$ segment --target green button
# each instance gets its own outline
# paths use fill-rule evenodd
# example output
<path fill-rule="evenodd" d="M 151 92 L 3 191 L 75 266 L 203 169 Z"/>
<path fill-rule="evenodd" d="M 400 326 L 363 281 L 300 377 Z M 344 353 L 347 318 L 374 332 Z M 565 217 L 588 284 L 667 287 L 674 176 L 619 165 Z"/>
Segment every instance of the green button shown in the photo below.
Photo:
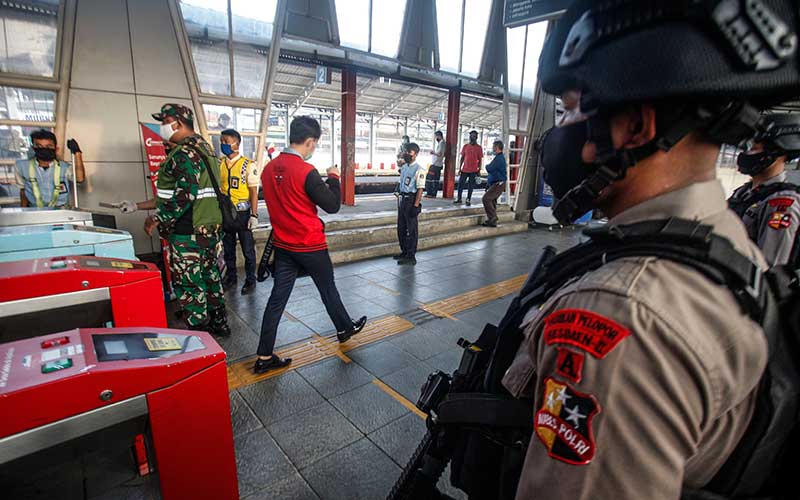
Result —
<path fill-rule="evenodd" d="M 41 369 L 42 373 L 49 373 L 60 370 L 69 368 L 73 366 L 72 358 L 62 359 L 48 362 L 43 364 Z"/>

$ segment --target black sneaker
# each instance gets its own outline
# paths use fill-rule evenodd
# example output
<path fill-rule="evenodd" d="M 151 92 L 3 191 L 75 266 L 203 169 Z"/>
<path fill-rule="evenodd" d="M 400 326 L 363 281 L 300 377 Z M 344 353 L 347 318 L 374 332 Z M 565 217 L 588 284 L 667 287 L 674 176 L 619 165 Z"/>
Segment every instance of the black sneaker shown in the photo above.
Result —
<path fill-rule="evenodd" d="M 482 224 L 482 226 L 496 228 L 497 226 L 497 224 L 493 222 L 488 221 L 484 221 Z"/>
<path fill-rule="evenodd" d="M 417 261 L 416 261 L 415 257 L 406 257 L 399 260 L 398 260 L 397 264 L 400 265 L 416 265 Z"/>
<path fill-rule="evenodd" d="M 456 200 L 452 203 L 455 204 L 461 204 L 462 202 L 462 200 L 458 199 L 460 200 Z"/>
<path fill-rule="evenodd" d="M 256 285 L 256 281 L 246 280 L 241 290 L 241 295 L 246 295 L 250 293 L 255 290 Z"/>
<path fill-rule="evenodd" d="M 233 277 L 227 277 L 223 280 L 222 284 L 224 292 L 225 291 L 227 291 L 235 286 L 236 286 L 238 280 L 235 276 Z"/>
<path fill-rule="evenodd" d="M 255 363 L 253 368 L 254 374 L 262 374 L 269 371 L 285 367 L 291 363 L 292 359 L 287 357 L 283 359 L 276 355 L 273 355 L 272 357 L 266 360 L 258 358 Z"/>
<path fill-rule="evenodd" d="M 352 321 L 352 328 L 344 332 L 337 332 L 337 338 L 340 343 L 344 343 L 363 329 L 366 324 L 367 320 L 367 316 L 363 316 L 356 321 Z"/>
<path fill-rule="evenodd" d="M 400 253 L 400 254 L 393 255 L 392 257 L 394 260 L 398 260 L 402 259 L 406 257 L 404 253 Z"/>
<path fill-rule="evenodd" d="M 469 200 L 467 200 L 465 204 L 467 205 L 465 206 L 471 206 L 471 201 Z"/>

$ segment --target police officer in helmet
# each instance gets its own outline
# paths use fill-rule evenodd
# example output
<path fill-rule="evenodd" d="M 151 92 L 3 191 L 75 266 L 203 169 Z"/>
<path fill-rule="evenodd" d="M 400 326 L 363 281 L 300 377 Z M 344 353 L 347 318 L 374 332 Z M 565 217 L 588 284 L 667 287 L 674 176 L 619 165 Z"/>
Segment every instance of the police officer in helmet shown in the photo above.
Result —
<path fill-rule="evenodd" d="M 743 313 L 731 291 L 682 263 L 653 256 L 616 259 L 567 283 L 541 305 L 530 310 L 523 324 L 525 337 L 502 383 L 514 397 L 533 399 L 533 431 L 516 493 L 516 498 L 676 500 L 684 488 L 703 488 L 712 480 L 745 434 L 755 406 L 756 389 L 768 358 L 761 327 Z M 611 227 L 658 220 L 683 219 L 711 226 L 713 233 L 729 240 L 737 251 L 764 269 L 767 264 L 735 214 L 729 210 L 714 168 L 721 144 L 739 144 L 757 133 L 762 109 L 798 96 L 797 5 L 790 0 L 705 2 L 576 0 L 546 40 L 540 61 L 539 80 L 545 93 L 564 96 L 568 106 L 564 122 L 544 136 L 541 155 L 546 180 L 555 194 L 554 214 L 565 224 L 594 208 L 603 209 Z"/>
<path fill-rule="evenodd" d="M 729 200 L 729 205 L 742 219 L 752 240 L 758 244 L 770 265 L 779 265 L 799 261 L 798 228 L 800 224 L 800 187 L 787 182 L 786 163 L 800 157 L 800 115 L 784 114 L 775 114 L 764 116 L 764 131 L 750 141 L 748 149 L 737 157 L 738 170 L 752 179 L 736 190 Z"/>

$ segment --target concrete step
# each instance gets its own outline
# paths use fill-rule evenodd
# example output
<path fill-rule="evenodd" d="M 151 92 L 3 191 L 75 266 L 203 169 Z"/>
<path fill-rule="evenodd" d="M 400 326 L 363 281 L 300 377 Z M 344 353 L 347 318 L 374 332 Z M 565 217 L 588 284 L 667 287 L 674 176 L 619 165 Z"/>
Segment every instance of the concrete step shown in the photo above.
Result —
<path fill-rule="evenodd" d="M 326 233 L 329 249 L 333 251 L 344 250 L 352 248 L 396 242 L 397 236 L 396 215 L 389 224 L 385 224 L 359 228 L 330 231 L 326 226 Z M 419 234 L 420 238 L 451 232 L 461 231 L 481 224 L 487 219 L 482 210 L 480 214 L 453 216 L 445 218 L 421 218 L 419 224 Z M 514 213 L 510 211 L 498 212 L 499 223 L 514 222 Z"/>
<path fill-rule="evenodd" d="M 391 225 L 396 224 L 397 211 L 384 211 L 364 214 L 330 215 L 323 215 L 326 233 L 353 229 Z M 423 199 L 423 212 L 419 215 L 420 222 L 445 218 L 485 214 L 482 206 L 470 207 L 437 208 L 427 209 Z M 267 224 L 253 231 L 256 242 L 264 242 L 269 234 L 270 226 Z M 498 214 L 511 211 L 508 206 L 502 205 L 498 207 Z"/>
<path fill-rule="evenodd" d="M 468 227 L 454 231 L 428 235 L 421 235 L 418 242 L 418 250 L 422 250 L 459 243 L 491 238 L 498 236 L 528 231 L 528 223 L 513 221 L 500 223 L 497 228 L 478 226 Z M 367 245 L 337 250 L 331 249 L 330 255 L 334 264 L 339 264 L 395 254 L 401 252 L 398 243 L 394 242 Z"/>

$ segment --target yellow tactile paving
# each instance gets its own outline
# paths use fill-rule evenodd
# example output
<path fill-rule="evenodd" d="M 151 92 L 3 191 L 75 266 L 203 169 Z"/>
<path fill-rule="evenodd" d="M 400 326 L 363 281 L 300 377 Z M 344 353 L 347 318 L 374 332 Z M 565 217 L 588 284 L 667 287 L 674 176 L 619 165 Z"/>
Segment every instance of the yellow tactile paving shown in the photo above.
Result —
<path fill-rule="evenodd" d="M 500 298 L 515 292 L 521 288 L 527 277 L 527 273 L 519 276 L 458 295 L 430 303 L 422 305 L 421 308 L 436 316 L 454 319 L 453 315 L 480 305 Z"/>
<path fill-rule="evenodd" d="M 413 413 L 422 419 L 426 419 L 427 415 L 417 408 L 415 404 L 414 404 L 399 393 L 383 382 L 378 379 L 373 379 L 373 383 L 381 389 L 399 402 Z"/>
<path fill-rule="evenodd" d="M 258 375 L 253 373 L 252 368 L 255 361 L 255 356 L 228 366 L 228 375 L 229 389 L 234 390 L 322 360 L 330 357 L 337 356 L 345 362 L 352 361 L 343 353 L 356 348 L 413 328 L 412 323 L 398 316 L 387 316 L 373 321 L 368 322 L 363 331 L 343 344 L 339 344 L 334 334 L 324 337 L 316 335 L 309 340 L 281 349 L 276 353 L 281 357 L 290 357 L 294 360 L 288 367 Z"/>

